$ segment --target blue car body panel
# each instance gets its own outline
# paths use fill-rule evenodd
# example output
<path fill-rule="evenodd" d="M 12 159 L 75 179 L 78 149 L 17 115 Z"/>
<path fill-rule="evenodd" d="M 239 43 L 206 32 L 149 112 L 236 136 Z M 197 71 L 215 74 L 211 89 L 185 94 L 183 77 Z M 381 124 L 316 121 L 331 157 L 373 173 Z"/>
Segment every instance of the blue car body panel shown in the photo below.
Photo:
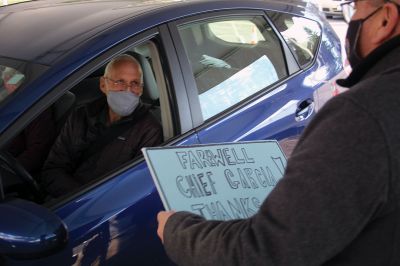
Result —
<path fill-rule="evenodd" d="M 244 104 L 245 108 L 242 108 L 218 121 L 213 121 L 207 125 L 202 127 L 198 132 L 199 141 L 202 143 L 215 143 L 227 141 L 245 141 L 259 139 L 277 139 L 288 156 L 290 155 L 302 131 L 315 114 L 319 106 L 323 105 L 332 95 L 334 89 L 330 85 L 339 77 L 341 77 L 343 69 L 342 63 L 340 42 L 330 25 L 324 25 L 322 39 L 318 55 L 315 60 L 314 64 L 303 72 L 291 77 L 275 89 L 260 96 L 255 100 L 250 98 L 249 102 Z M 296 113 L 301 103 L 310 100 L 316 105 L 314 110 L 310 110 L 309 116 L 303 121 L 296 121 Z M 309 16 L 318 21 L 321 19 L 318 15 L 310 14 Z M 323 91 L 329 95 L 321 95 L 320 91 Z M 336 39 L 336 43 L 331 41 Z"/>
<path fill-rule="evenodd" d="M 175 1 L 155 1 L 150 12 L 146 8 L 151 9 L 146 5 L 139 5 L 144 1 L 134 1 L 132 5 L 127 8 L 127 2 L 121 1 L 101 1 L 87 2 L 84 9 L 79 5 L 71 5 L 80 10 L 86 10 L 84 14 L 79 15 L 85 17 L 71 29 L 62 27 L 75 19 L 63 10 L 72 4 L 62 1 L 48 1 L 48 5 L 52 6 L 55 10 L 47 10 L 47 5 L 40 2 L 27 3 L 26 9 L 22 3 L 0 11 L 5 18 L 20 14 L 19 21 L 30 21 L 33 15 L 28 11 L 35 10 L 34 16 L 39 16 L 45 18 L 39 21 L 53 21 L 49 24 L 53 30 L 74 33 L 66 35 L 58 34 L 49 34 L 46 30 L 39 32 L 45 36 L 46 42 L 35 45 L 24 46 L 19 49 L 15 49 L 26 42 L 26 37 L 37 32 L 38 23 L 29 23 L 17 32 L 20 37 L 13 41 L 6 41 L 0 42 L 1 47 L 6 47 L 4 53 L 9 57 L 46 66 L 52 66 L 40 77 L 31 83 L 26 83 L 25 88 L 29 87 L 29 91 L 20 96 L 16 95 L 8 106 L 0 106 L 0 133 L 14 121 L 16 115 L 22 114 L 31 104 L 44 95 L 66 77 L 74 72 L 86 63 L 111 47 L 140 32 L 163 23 L 191 15 L 227 9 L 259 9 L 263 7 L 263 3 L 240 1 L 233 1 L 227 7 L 226 2 L 214 1 L 199 1 L 195 4 L 183 2 L 179 7 L 164 7 Z M 285 5 L 285 11 L 300 13 L 305 12 L 304 8 L 294 5 Z M 282 10 L 282 5 L 271 2 L 267 7 L 273 10 Z M 99 15 L 95 16 L 90 8 L 92 4 L 101 7 L 98 11 Z M 8 36 L 7 27 L 0 28 L 0 36 Z M 116 15 L 109 11 L 117 10 Z M 21 54 L 19 50 L 28 51 Z M 74 8 L 71 13 L 76 13 Z M 114 15 L 110 19 L 110 13 Z M 52 14 L 56 14 L 56 20 Z M 34 35 L 32 39 L 38 39 Z"/>
<path fill-rule="evenodd" d="M 23 21 L 26 25 L 12 32 L 7 41 L 0 40 L 0 58 L 5 55 L 30 67 L 34 67 L 41 70 L 30 77 L 22 89 L 5 102 L 0 104 L 0 144 L 6 143 L 12 125 L 37 102 L 74 73 L 111 48 L 144 31 L 189 16 L 216 11 L 237 9 L 254 10 L 273 10 L 306 16 L 322 23 L 320 16 L 306 8 L 306 4 L 277 1 L 122 1 L 75 1 L 71 3 L 56 0 L 31 2 L 0 8 L 0 36 L 9 35 L 8 22 L 11 28 L 17 25 L 15 20 Z M 69 242 L 62 251 L 44 258 L 33 260 L 20 260 L 4 257 L 4 265 L 90 265 L 94 263 L 113 265 L 171 265 L 156 234 L 156 215 L 163 207 L 146 164 L 143 159 L 127 165 L 113 176 L 51 207 L 54 212 L 63 220 L 69 230 Z M 260 93 L 257 98 L 241 103 L 241 107 L 206 122 L 169 145 L 181 145 L 265 139 L 278 139 L 283 146 L 288 145 L 287 152 L 290 153 L 300 134 L 318 108 L 311 109 L 303 121 L 296 121 L 296 114 L 301 103 L 308 100 L 312 102 L 325 101 L 331 96 L 329 84 L 343 71 L 339 39 L 328 26 L 323 28 L 323 35 L 318 54 L 312 66 L 284 80 L 274 89 Z M 326 98 L 321 100 L 322 90 L 328 91 Z M 49 106 L 41 106 L 36 113 Z M 26 45 L 27 40 L 32 40 L 31 45 Z"/>

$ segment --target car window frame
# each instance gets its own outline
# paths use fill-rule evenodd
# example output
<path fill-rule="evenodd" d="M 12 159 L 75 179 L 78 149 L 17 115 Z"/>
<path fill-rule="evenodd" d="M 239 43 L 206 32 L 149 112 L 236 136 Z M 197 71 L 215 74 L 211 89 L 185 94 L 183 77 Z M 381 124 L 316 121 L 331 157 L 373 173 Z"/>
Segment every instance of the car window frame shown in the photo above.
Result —
<path fill-rule="evenodd" d="M 187 90 L 187 94 L 189 98 L 193 123 L 196 130 L 200 129 L 209 125 L 236 111 L 246 105 L 251 101 L 260 96 L 270 92 L 275 89 L 280 87 L 280 85 L 294 74 L 299 72 L 301 69 L 298 64 L 282 36 L 268 16 L 266 12 L 272 10 L 260 10 L 238 9 L 229 10 L 209 12 L 205 14 L 196 15 L 177 20 L 169 23 L 168 26 L 172 39 L 177 51 L 179 62 L 180 62 Z M 287 66 L 288 76 L 254 94 L 206 120 L 203 119 L 199 98 L 196 82 L 193 76 L 192 68 L 184 47 L 178 28 L 183 25 L 207 20 L 228 17 L 232 17 L 235 16 L 239 17 L 258 16 L 263 17 L 273 30 L 276 36 L 280 40 L 283 55 Z"/>
<path fill-rule="evenodd" d="M 133 36 L 113 46 L 93 59 L 89 61 L 63 80 L 63 81 L 51 89 L 47 94 L 40 98 L 33 104 L 3 132 L 1 144 L 5 144 L 20 132 L 33 120 L 53 104 L 65 93 L 91 74 L 101 67 L 115 56 L 154 38 L 158 35 L 160 42 L 158 52 L 162 61 L 164 76 L 166 80 L 171 109 L 171 114 L 175 123 L 177 118 L 179 124 L 177 130 L 176 135 L 161 145 L 171 145 L 179 142 L 185 139 L 188 135 L 194 134 L 192 122 L 190 118 L 190 114 L 189 105 L 183 80 L 176 54 L 175 49 L 170 38 L 168 28 L 164 25 L 160 25 Z M 75 192 L 67 195 L 44 205 L 49 208 L 54 209 L 82 195 L 115 177 L 132 167 L 143 162 L 144 157 L 140 156 L 119 167 L 110 173 L 104 176 L 95 179 Z M 179 68 L 175 71 L 170 70 L 174 68 Z"/>
<path fill-rule="evenodd" d="M 298 66 L 299 66 L 301 70 L 306 70 L 310 68 L 314 65 L 317 60 L 318 55 L 320 50 L 324 32 L 324 28 L 320 21 L 304 16 L 300 16 L 299 14 L 294 14 L 289 12 L 277 11 L 273 10 L 269 10 L 265 12 L 267 13 L 266 14 L 270 20 L 273 25 L 274 29 L 279 35 L 285 44 L 285 45 L 289 51 L 293 56 L 293 58 Z M 298 17 L 306 19 L 316 23 L 320 29 L 320 34 L 318 42 L 316 45 L 315 54 L 313 55 L 313 59 L 308 63 L 303 66 L 301 66 L 293 52 L 290 48 L 282 34 L 279 29 L 275 26 L 274 21 L 270 17 L 269 12 L 272 12 L 285 14 L 290 15 L 293 17 Z"/>

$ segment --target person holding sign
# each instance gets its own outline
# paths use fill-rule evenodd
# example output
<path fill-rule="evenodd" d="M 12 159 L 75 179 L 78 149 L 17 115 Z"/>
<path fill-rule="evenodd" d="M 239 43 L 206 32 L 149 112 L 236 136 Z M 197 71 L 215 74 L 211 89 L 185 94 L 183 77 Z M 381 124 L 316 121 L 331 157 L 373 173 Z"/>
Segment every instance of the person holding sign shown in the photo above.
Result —
<path fill-rule="evenodd" d="M 355 13 L 349 25 L 347 36 L 348 57 L 353 70 L 347 79 L 337 82 L 352 89 L 330 100 L 320 111 L 306 129 L 287 164 L 285 174 L 265 200 L 257 213 L 250 218 L 227 221 L 207 221 L 200 216 L 185 212 L 160 212 L 157 217 L 159 222 L 158 233 L 170 258 L 179 265 L 378 265 L 400 265 L 400 70 L 400 0 L 355 0 Z"/>
<path fill-rule="evenodd" d="M 123 54 L 116 57 L 107 64 L 104 75 L 100 80 L 100 89 L 106 97 L 94 101 L 76 110 L 71 114 L 51 150 L 42 171 L 42 182 L 47 192 L 53 197 L 59 197 L 84 184 L 111 171 L 132 159 L 141 153 L 140 149 L 144 146 L 154 146 L 162 143 L 162 128 L 156 118 L 152 116 L 147 107 L 140 102 L 140 97 L 143 91 L 143 75 L 141 67 L 137 60 L 132 56 Z"/>

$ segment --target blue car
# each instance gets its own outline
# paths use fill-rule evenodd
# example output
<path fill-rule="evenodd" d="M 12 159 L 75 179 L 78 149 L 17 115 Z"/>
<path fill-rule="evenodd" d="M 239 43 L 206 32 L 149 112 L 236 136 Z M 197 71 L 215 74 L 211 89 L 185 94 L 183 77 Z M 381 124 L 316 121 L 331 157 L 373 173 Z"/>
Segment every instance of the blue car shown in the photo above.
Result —
<path fill-rule="evenodd" d="M 342 90 L 333 81 L 345 75 L 343 70 L 340 41 L 328 23 L 313 6 L 305 1 L 245 0 L 182 1 L 178 0 L 119 0 L 115 1 L 97 0 L 42 0 L 0 7 L 0 170 L 12 176 L 13 185 L 6 184 L 4 175 L 0 180 L 0 265 L 171 265 L 156 234 L 156 215 L 163 207 L 143 156 L 138 157 L 81 187 L 60 198 L 43 197 L 38 176 L 30 174 L 18 160 L 7 152 L 7 146 L 17 135 L 26 130 L 30 122 L 50 109 L 54 118 L 56 134 L 61 130 L 66 119 L 73 110 L 103 96 L 99 89 L 99 78 L 103 75 L 105 66 L 113 57 L 123 53 L 133 55 L 142 65 L 144 77 L 144 91 L 141 101 L 146 104 L 162 126 L 165 146 L 277 139 L 288 158 L 302 131 L 325 102 Z"/>

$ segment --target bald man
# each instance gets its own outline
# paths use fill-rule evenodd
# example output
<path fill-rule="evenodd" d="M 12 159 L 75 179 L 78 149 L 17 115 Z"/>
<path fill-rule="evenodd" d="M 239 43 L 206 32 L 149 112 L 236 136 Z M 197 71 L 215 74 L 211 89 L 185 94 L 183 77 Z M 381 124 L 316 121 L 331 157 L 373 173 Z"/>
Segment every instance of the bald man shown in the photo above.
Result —
<path fill-rule="evenodd" d="M 104 75 L 100 80 L 100 89 L 106 97 L 79 108 L 71 114 L 51 150 L 42 171 L 41 179 L 44 189 L 53 197 L 58 197 L 70 192 L 99 177 L 110 173 L 118 167 L 141 154 L 141 148 L 159 145 L 162 141 L 162 129 L 158 121 L 152 116 L 147 107 L 139 102 L 143 91 L 143 75 L 141 67 L 135 58 L 129 55 L 120 55 L 109 62 L 106 67 Z"/>

